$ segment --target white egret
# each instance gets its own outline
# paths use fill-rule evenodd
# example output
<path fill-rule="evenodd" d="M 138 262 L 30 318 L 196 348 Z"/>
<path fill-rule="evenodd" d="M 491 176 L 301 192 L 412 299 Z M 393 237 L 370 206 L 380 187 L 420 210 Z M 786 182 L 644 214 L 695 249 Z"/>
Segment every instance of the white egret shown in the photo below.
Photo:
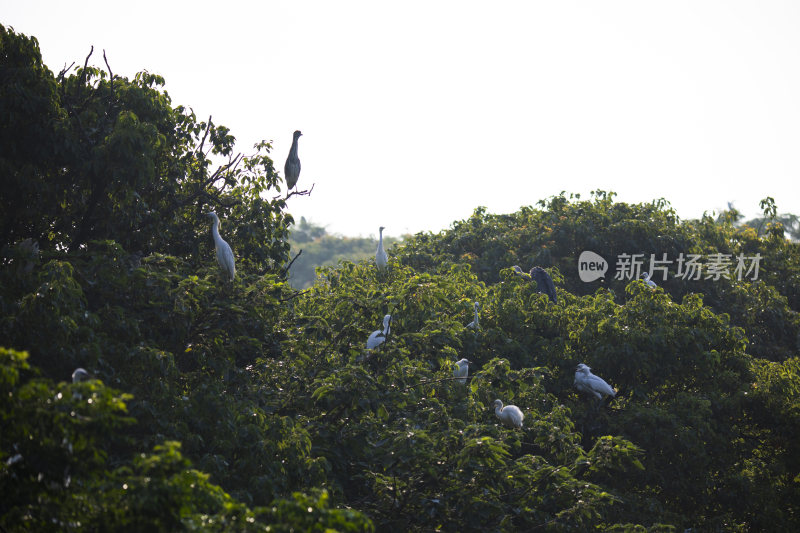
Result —
<path fill-rule="evenodd" d="M 382 271 L 386 269 L 388 262 L 388 255 L 384 249 L 382 237 L 382 231 L 386 228 L 382 226 L 379 229 L 379 241 L 376 253 L 376 264 L 378 269 Z"/>
<path fill-rule="evenodd" d="M 657 287 L 656 283 L 651 280 L 649 272 L 646 272 L 641 275 L 643 281 L 651 288 L 655 288 Z"/>
<path fill-rule="evenodd" d="M 293 139 L 291 147 L 284 166 L 284 174 L 287 187 L 287 193 L 295 186 L 298 180 L 301 169 L 301 165 L 298 155 L 298 140 L 302 133 L 298 130 L 293 133 Z"/>
<path fill-rule="evenodd" d="M 537 266 L 530 269 L 530 275 L 537 284 L 537 292 L 547 294 L 550 299 L 553 303 L 557 303 L 557 296 L 553 282 L 549 274 L 545 270 Z"/>
<path fill-rule="evenodd" d="M 479 302 L 474 302 L 474 320 L 467 325 L 467 328 L 478 330 L 476 329 L 480 329 L 479 321 L 478 310 L 480 306 Z"/>
<path fill-rule="evenodd" d="M 72 382 L 77 383 L 82 381 L 86 381 L 90 379 L 90 375 L 85 369 L 78 367 L 72 374 Z"/>
<path fill-rule="evenodd" d="M 459 383 L 465 384 L 467 380 L 470 360 L 463 358 L 455 363 L 456 366 L 453 373 Z"/>
<path fill-rule="evenodd" d="M 383 320 L 383 330 L 377 330 L 371 333 L 367 341 L 367 349 L 370 350 L 374 349 L 384 343 L 390 331 L 390 324 L 392 319 L 392 315 L 386 314 Z"/>
<path fill-rule="evenodd" d="M 502 400 L 496 399 L 493 403 L 493 407 L 496 415 L 505 426 L 512 427 L 523 428 L 523 420 L 524 416 L 521 410 L 516 405 L 508 405 L 504 407 Z"/>
<path fill-rule="evenodd" d="M 231 281 L 234 279 L 236 271 L 234 257 L 232 250 L 229 244 L 221 238 L 218 230 L 220 223 L 218 216 L 213 210 L 205 215 L 213 220 L 212 233 L 215 245 L 217 262 L 227 276 Z"/>
<path fill-rule="evenodd" d="M 591 373 L 591 368 L 582 363 L 577 366 L 574 381 L 574 386 L 580 391 L 594 395 L 597 399 L 601 400 L 605 396 L 609 396 L 614 397 L 616 393 L 603 379 Z"/>

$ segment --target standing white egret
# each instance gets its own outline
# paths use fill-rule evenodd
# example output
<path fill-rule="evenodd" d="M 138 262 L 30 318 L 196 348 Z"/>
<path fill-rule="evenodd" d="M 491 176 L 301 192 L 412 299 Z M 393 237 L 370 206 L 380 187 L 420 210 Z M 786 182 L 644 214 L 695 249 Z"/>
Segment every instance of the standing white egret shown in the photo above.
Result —
<path fill-rule="evenodd" d="M 512 427 L 523 428 L 523 420 L 524 416 L 521 410 L 516 405 L 508 405 L 504 407 L 502 400 L 496 399 L 493 403 L 493 407 L 496 415 L 505 426 Z"/>
<path fill-rule="evenodd" d="M 384 343 L 390 331 L 390 324 L 392 319 L 392 315 L 386 314 L 383 320 L 383 330 L 377 330 L 371 333 L 367 341 L 367 349 L 371 350 L 379 346 Z"/>
<path fill-rule="evenodd" d="M 474 320 L 467 325 L 467 329 L 468 328 L 476 330 L 480 329 L 479 320 L 478 310 L 480 306 L 479 302 L 474 302 Z"/>
<path fill-rule="evenodd" d="M 302 133 L 298 130 L 293 133 L 293 139 L 291 147 L 284 166 L 284 175 L 287 187 L 287 193 L 295 186 L 298 180 L 301 169 L 301 165 L 298 155 L 298 140 Z"/>
<path fill-rule="evenodd" d="M 605 396 L 609 396 L 614 397 L 616 393 L 603 379 L 591 373 L 591 368 L 582 363 L 577 366 L 574 381 L 574 386 L 580 391 L 594 395 L 597 399 L 601 400 Z"/>
<path fill-rule="evenodd" d="M 453 373 L 459 383 L 464 384 L 466 383 L 468 375 L 470 360 L 463 358 L 455 363 L 456 366 Z"/>
<path fill-rule="evenodd" d="M 388 264 L 388 255 L 384 249 L 382 237 L 382 231 L 386 228 L 382 226 L 379 229 L 379 241 L 376 253 L 376 263 L 377 267 L 380 271 L 384 271 Z"/>
<path fill-rule="evenodd" d="M 89 373 L 85 369 L 78 367 L 72 374 L 72 382 L 77 383 L 82 381 L 86 381 L 90 379 Z"/>
<path fill-rule="evenodd" d="M 644 282 L 651 288 L 655 288 L 657 287 L 656 283 L 651 280 L 649 272 L 644 272 L 641 277 Z"/>
<path fill-rule="evenodd" d="M 232 250 L 229 244 L 221 238 L 218 230 L 220 223 L 218 216 L 213 210 L 205 215 L 213 220 L 212 233 L 215 245 L 217 262 L 222 269 L 232 282 L 236 272 L 234 257 Z"/>

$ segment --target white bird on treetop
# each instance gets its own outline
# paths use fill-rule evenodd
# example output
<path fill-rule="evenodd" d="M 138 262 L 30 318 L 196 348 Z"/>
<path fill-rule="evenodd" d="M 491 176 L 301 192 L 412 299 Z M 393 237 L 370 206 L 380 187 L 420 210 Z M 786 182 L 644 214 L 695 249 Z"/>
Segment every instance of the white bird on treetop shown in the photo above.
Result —
<path fill-rule="evenodd" d="M 469 367 L 468 366 L 470 362 L 467 358 L 463 358 L 455 363 L 456 366 L 453 373 L 459 383 L 464 384 L 466 383 L 468 374 Z"/>
<path fill-rule="evenodd" d="M 574 386 L 580 391 L 594 395 L 597 399 L 601 399 L 605 396 L 609 396 L 614 397 L 616 393 L 603 379 L 591 373 L 591 368 L 582 363 L 577 366 L 574 381 Z"/>
<path fill-rule="evenodd" d="M 386 338 L 390 331 L 390 324 L 392 319 L 392 315 L 386 314 L 383 320 L 383 330 L 377 330 L 371 333 L 367 341 L 367 349 L 370 350 L 376 348 L 385 342 Z"/>
<path fill-rule="evenodd" d="M 227 276 L 231 281 L 234 279 L 236 271 L 234 257 L 232 250 L 229 244 L 221 238 L 218 230 L 220 223 L 219 219 L 216 213 L 212 211 L 205 215 L 213 220 L 212 233 L 215 245 L 217 262 Z"/>
<path fill-rule="evenodd" d="M 88 380 L 90 379 L 90 375 L 85 369 L 81 368 L 77 368 L 72 374 L 72 382 L 75 383 Z"/>
<path fill-rule="evenodd" d="M 388 255 L 384 249 L 382 237 L 382 231 L 386 228 L 382 226 L 379 229 L 379 241 L 376 253 L 376 264 L 378 269 L 382 271 L 386 269 L 388 262 Z"/>
<path fill-rule="evenodd" d="M 302 133 L 298 130 L 293 133 L 293 139 L 291 147 L 284 166 L 284 174 L 287 187 L 287 193 L 295 186 L 298 180 L 301 169 L 301 165 L 298 155 L 298 140 Z"/>
<path fill-rule="evenodd" d="M 474 329 L 480 329 L 479 321 L 478 310 L 480 306 L 479 302 L 474 302 L 474 320 L 467 325 L 467 328 Z"/>
<path fill-rule="evenodd" d="M 643 280 L 648 286 L 652 288 L 656 288 L 657 287 L 656 283 L 651 280 L 649 272 L 645 272 L 641 276 Z"/>
<path fill-rule="evenodd" d="M 508 405 L 504 407 L 502 401 L 496 398 L 493 403 L 494 410 L 496 415 L 500 419 L 503 424 L 509 427 L 523 428 L 523 420 L 524 416 L 521 410 L 516 405 Z"/>

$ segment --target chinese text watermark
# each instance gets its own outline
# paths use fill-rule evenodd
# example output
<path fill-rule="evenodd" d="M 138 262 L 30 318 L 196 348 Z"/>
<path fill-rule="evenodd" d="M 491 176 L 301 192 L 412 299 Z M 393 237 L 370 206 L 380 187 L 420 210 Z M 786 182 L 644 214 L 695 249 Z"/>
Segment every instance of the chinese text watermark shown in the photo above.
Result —
<path fill-rule="evenodd" d="M 761 257 L 760 252 L 750 257 L 742 253 L 737 255 L 718 253 L 704 255 L 680 253 L 676 259 L 669 259 L 664 252 L 659 259 L 652 253 L 647 260 L 646 254 L 630 254 L 625 253 L 617 255 L 615 280 L 639 279 L 643 272 L 649 272 L 651 279 L 660 279 L 664 281 L 670 276 L 685 280 L 718 280 L 722 278 L 739 280 L 748 279 L 754 281 L 758 279 Z M 608 263 L 595 252 L 585 251 L 580 254 L 578 262 L 579 275 L 582 281 L 587 282 L 593 281 L 603 276 L 608 269 Z"/>

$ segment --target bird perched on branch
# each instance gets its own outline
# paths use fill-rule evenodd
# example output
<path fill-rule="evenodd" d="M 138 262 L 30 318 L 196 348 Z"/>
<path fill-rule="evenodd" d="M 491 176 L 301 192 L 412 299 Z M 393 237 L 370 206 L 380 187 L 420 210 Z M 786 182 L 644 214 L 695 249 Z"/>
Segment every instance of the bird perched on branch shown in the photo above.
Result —
<path fill-rule="evenodd" d="M 591 373 L 591 368 L 582 363 L 577 366 L 574 381 L 574 386 L 580 391 L 588 393 L 600 400 L 605 396 L 609 396 L 614 397 L 616 393 L 603 379 Z"/>
<path fill-rule="evenodd" d="M 459 383 L 464 384 L 466 383 L 468 375 L 470 360 L 463 358 L 455 363 L 456 366 L 453 373 Z"/>
<path fill-rule="evenodd" d="M 480 306 L 479 302 L 474 302 L 474 320 L 467 325 L 467 329 L 468 328 L 476 330 L 480 329 L 479 320 L 478 310 Z"/>
<path fill-rule="evenodd" d="M 377 268 L 381 271 L 385 270 L 388 264 L 388 256 L 383 246 L 382 231 L 386 228 L 382 226 L 379 229 L 379 241 L 376 253 L 376 264 Z"/>
<path fill-rule="evenodd" d="M 298 140 L 302 133 L 298 130 L 293 133 L 293 139 L 291 147 L 284 166 L 284 174 L 287 187 L 287 194 L 297 183 L 301 169 L 301 165 L 298 155 Z"/>
<path fill-rule="evenodd" d="M 377 330 L 371 333 L 367 341 L 367 349 L 370 350 L 374 349 L 384 343 L 390 331 L 390 324 L 392 319 L 392 315 L 386 314 L 383 320 L 383 330 Z"/>
<path fill-rule="evenodd" d="M 86 381 L 90 379 L 90 375 L 85 369 L 81 368 L 77 368 L 72 374 L 72 382 L 77 383 L 82 381 Z"/>
<path fill-rule="evenodd" d="M 524 416 L 521 410 L 516 405 L 508 405 L 504 407 L 502 400 L 496 399 L 493 403 L 494 410 L 496 415 L 504 425 L 510 427 L 523 428 L 523 420 Z"/>
<path fill-rule="evenodd" d="M 230 281 L 234 280 L 236 271 L 234 257 L 232 250 L 229 244 L 220 237 L 219 230 L 220 221 L 216 213 L 213 210 L 205 215 L 212 219 L 212 236 L 214 240 L 216 253 L 217 262 Z"/>
<path fill-rule="evenodd" d="M 530 276 L 537 284 L 537 292 L 547 294 L 550 299 L 553 303 L 557 303 L 557 296 L 553 282 L 549 274 L 545 270 L 537 266 L 530 269 Z"/>
<path fill-rule="evenodd" d="M 641 277 L 644 282 L 651 288 L 655 288 L 657 287 L 656 283 L 651 280 L 649 272 L 644 272 Z"/>

